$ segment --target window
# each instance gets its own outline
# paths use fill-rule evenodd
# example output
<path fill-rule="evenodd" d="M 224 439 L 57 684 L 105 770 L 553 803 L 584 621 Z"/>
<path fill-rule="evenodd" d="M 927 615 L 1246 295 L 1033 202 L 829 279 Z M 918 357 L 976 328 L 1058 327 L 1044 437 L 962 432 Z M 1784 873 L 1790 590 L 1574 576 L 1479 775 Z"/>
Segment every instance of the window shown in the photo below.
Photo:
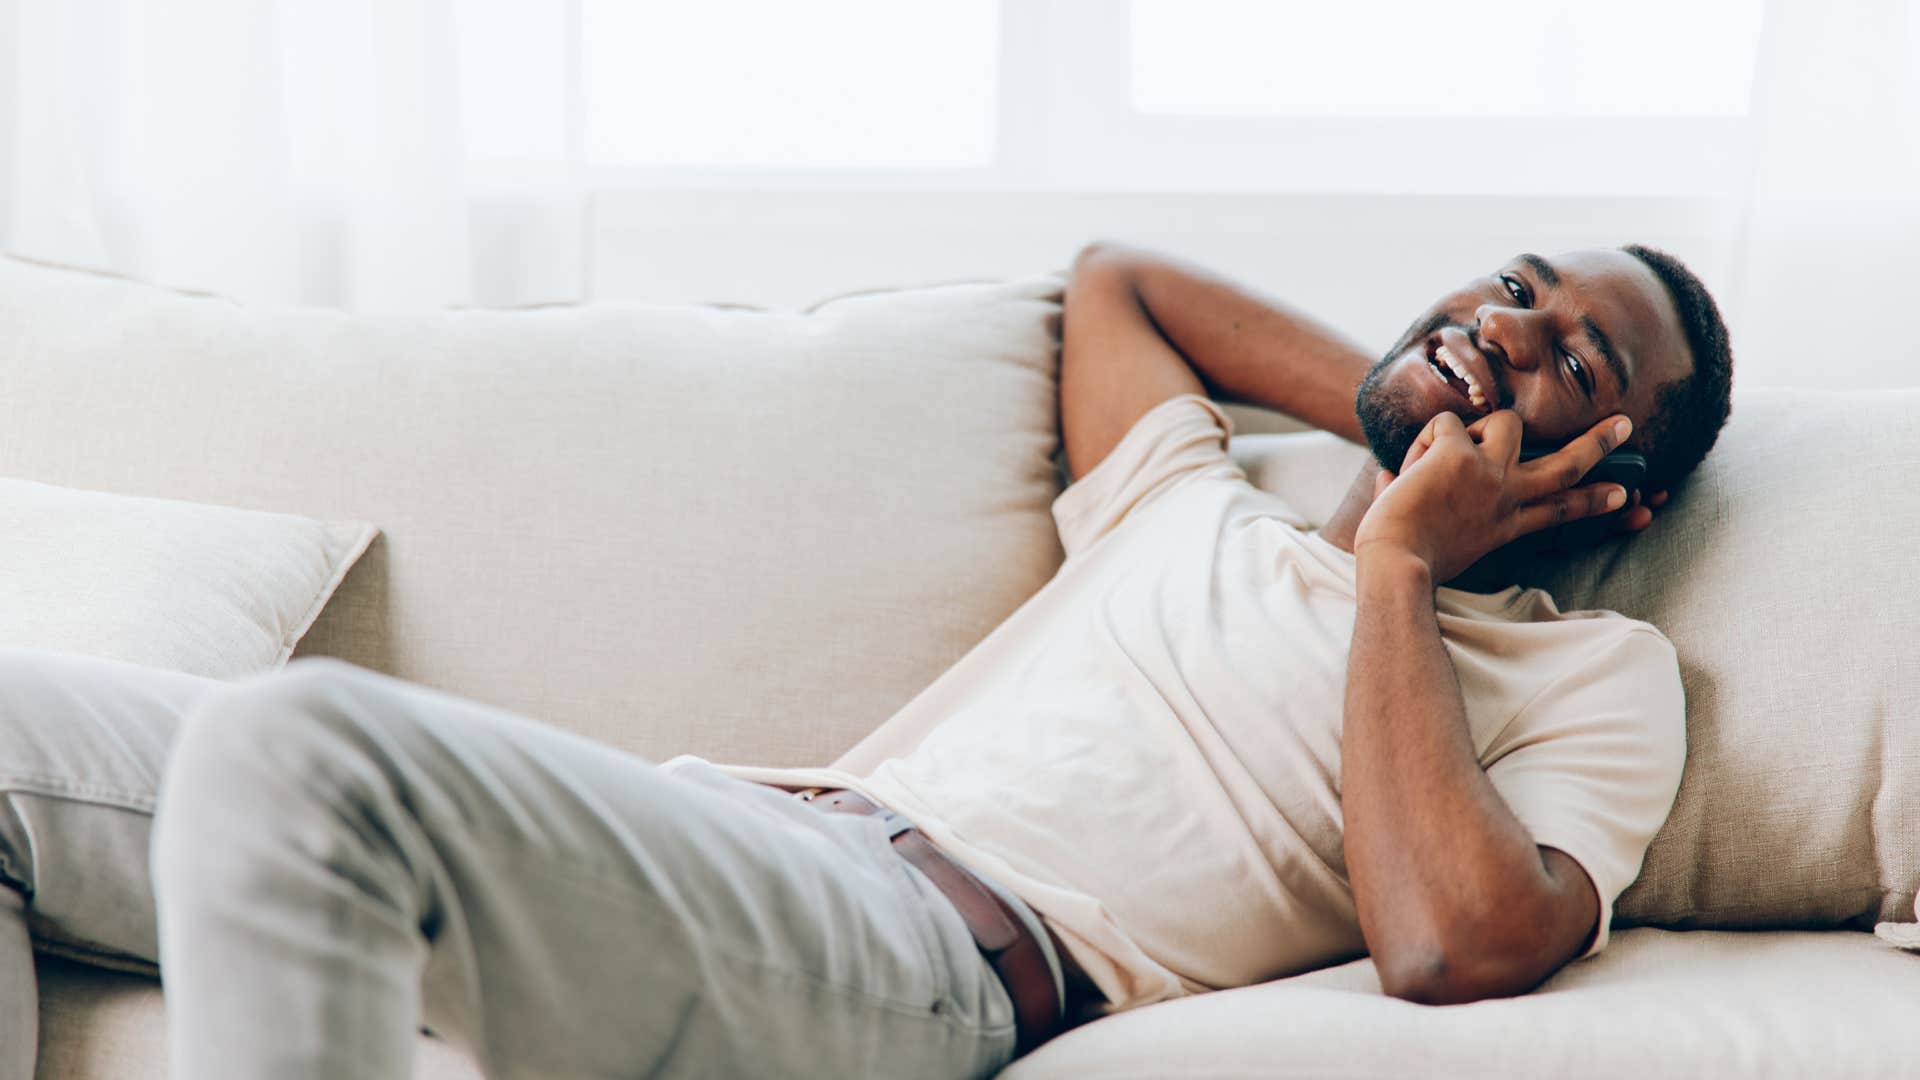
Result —
<path fill-rule="evenodd" d="M 1147 114 L 1306 116 L 1743 116 L 1748 108 L 1762 15 L 1759 0 L 1613 0 L 1572 11 L 1493 0 L 1344 0 L 1338 4 L 1287 0 L 1133 0 L 1131 28 L 1132 99 L 1136 108 Z"/>
<path fill-rule="evenodd" d="M 859 168 L 987 165 L 993 157 L 997 53 L 998 0 L 942 0 L 936 4 L 878 0 L 704 0 L 698 3 L 636 3 L 631 0 L 584 0 L 584 71 L 587 157 L 590 162 L 650 166 Z"/>
<path fill-rule="evenodd" d="M 511 0 L 458 0 L 474 177 L 524 172 L 529 161 L 589 188 L 769 189 L 1716 196 L 1737 190 L 1749 177 L 1757 126 L 1748 108 L 1765 7 L 1762 0 L 1623 0 L 1573 7 L 1408 0 L 912 0 L 701 0 L 568 0 L 535 6 Z"/>

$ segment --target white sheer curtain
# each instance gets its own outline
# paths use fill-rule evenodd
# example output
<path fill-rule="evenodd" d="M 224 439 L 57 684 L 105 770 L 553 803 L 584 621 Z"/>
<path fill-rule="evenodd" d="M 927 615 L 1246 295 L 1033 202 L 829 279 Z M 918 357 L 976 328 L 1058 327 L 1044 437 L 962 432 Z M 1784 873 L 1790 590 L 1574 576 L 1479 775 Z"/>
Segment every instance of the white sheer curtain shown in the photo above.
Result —
<path fill-rule="evenodd" d="M 660 170 L 619 172 L 585 160 L 584 116 L 619 122 L 623 102 L 583 101 L 582 57 L 623 54 L 584 48 L 576 0 L 0 0 L 0 159 L 0 247 L 15 253 L 248 299 L 376 311 L 586 299 L 595 284 L 589 268 L 645 263 L 668 275 L 704 248 L 721 248 L 746 265 L 765 253 L 749 235 L 717 235 L 714 221 L 649 226 L 644 242 L 588 217 L 595 192 L 631 199 L 657 187 L 711 186 L 727 207 L 759 207 L 754 188 L 869 183 L 866 174 L 732 171 L 719 183 Z M 1818 356 L 1824 379 L 1887 385 L 1889 363 L 1878 355 L 1912 306 L 1911 252 L 1920 249 L 1920 0 L 1767 0 L 1750 116 L 1737 121 L 1753 138 L 1697 187 L 1716 193 L 1715 250 L 1686 253 L 1730 273 L 1715 276 L 1742 352 L 1766 371 Z M 934 221 L 951 207 L 942 192 L 987 186 L 1079 191 L 1059 158 L 1107 145 L 1069 137 L 1108 113 L 1078 109 L 1083 97 L 1127 116 L 1124 23 L 1103 0 L 1006 0 L 1001 10 L 999 132 L 995 163 L 982 170 L 884 174 Z M 1181 153 L 1150 133 L 1103 151 L 1160 159 Z M 1062 82 L 1062 71 L 1111 74 L 1087 88 Z M 1655 156 L 1634 165 L 1648 176 L 1672 165 Z M 1182 125 L 1229 139 L 1224 123 Z M 1254 159 L 1271 151 L 1237 127 Z M 1353 131 L 1354 150 L 1382 151 Z"/>
<path fill-rule="evenodd" d="M 12 29 L 0 53 L 12 66 L 10 114 L 12 156 L 3 239 L 13 253 L 258 301 L 380 310 L 579 299 L 584 208 L 566 183 L 537 182 L 513 192 L 479 189 L 466 174 L 456 0 L 2 0 L 0 29 Z"/>
<path fill-rule="evenodd" d="M 1737 351 L 1770 370 L 1799 371 L 1806 382 L 1842 385 L 1920 385 L 1920 357 L 1908 329 L 1920 291 L 1913 265 L 1920 248 L 1920 0 L 1771 0 L 1756 79 L 1754 107 L 1758 128 L 1750 201 L 1733 255 L 1742 273 L 1730 313 Z"/>

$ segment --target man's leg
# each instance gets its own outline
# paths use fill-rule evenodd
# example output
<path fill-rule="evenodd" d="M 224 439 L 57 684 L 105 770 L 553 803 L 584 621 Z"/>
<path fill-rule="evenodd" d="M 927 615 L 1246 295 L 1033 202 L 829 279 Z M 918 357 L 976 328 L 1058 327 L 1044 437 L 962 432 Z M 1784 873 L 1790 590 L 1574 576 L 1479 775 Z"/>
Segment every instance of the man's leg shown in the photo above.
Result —
<path fill-rule="evenodd" d="M 921 875 L 893 853 L 880 819 L 824 813 L 779 792 L 701 771 L 671 772 L 575 735 L 341 664 L 311 661 L 212 697 L 184 728 L 163 788 L 153 850 L 175 1077 L 406 1077 L 421 1023 L 467 1049 L 493 1078 L 656 1075 L 967 1076 L 992 1074 L 1013 1047 L 1012 1006 L 955 912 Z"/>
<path fill-rule="evenodd" d="M 181 720 L 201 698 L 222 684 L 212 680 L 84 656 L 0 649 L 0 1080 L 31 1080 L 35 1067 L 38 1009 L 33 947 L 120 967 L 150 968 L 158 949 L 147 861 L 151 816 L 165 756 Z"/>

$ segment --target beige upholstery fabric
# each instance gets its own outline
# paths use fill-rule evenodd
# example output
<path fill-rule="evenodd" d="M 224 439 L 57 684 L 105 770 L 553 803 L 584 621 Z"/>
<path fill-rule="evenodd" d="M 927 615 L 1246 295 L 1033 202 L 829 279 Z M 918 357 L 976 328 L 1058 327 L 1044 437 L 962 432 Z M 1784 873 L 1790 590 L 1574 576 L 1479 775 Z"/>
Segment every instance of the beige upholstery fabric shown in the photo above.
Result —
<path fill-rule="evenodd" d="M 1920 593 L 1913 590 L 1913 537 L 1920 534 L 1920 490 L 1906 476 L 1920 456 L 1920 390 L 1832 392 L 1756 389 L 1741 392 L 1719 446 L 1644 536 L 1541 571 L 1536 580 L 1566 607 L 1607 608 L 1650 621 L 1668 634 L 1679 653 L 1689 712 L 1689 761 L 1674 811 L 1649 850 L 1640 879 L 1617 902 L 1619 921 L 1674 926 L 1751 927 L 1852 924 L 1911 918 L 1920 869 L 1920 680 Z M 1329 513 L 1366 452 L 1324 434 L 1238 438 L 1234 450 L 1257 482 L 1289 495 L 1317 522 Z"/>
<path fill-rule="evenodd" d="M 721 760 L 800 764 L 829 760 L 931 681 L 1049 577 L 1061 557 L 1047 510 L 1055 489 L 1058 279 L 942 287 L 845 297 L 807 313 L 622 306 L 384 317 L 259 309 L 0 258 L 0 472 L 54 483 L 377 522 L 383 533 L 302 646 L 561 724 L 658 759 L 686 750 Z"/>
<path fill-rule="evenodd" d="M 1602 955 L 1567 967 L 1531 996 L 1442 1008 L 1421 1007 L 1382 996 L 1371 961 L 1363 960 L 1282 981 L 1145 1007 L 1072 1031 L 1001 1074 L 1009 1080 L 1158 1080 L 1168 1077 L 1545 1077 L 1654 1080 L 1708 1076 L 1905 1078 L 1920 1058 L 1920 1030 L 1910 1022 L 1911 1001 L 1920 1000 L 1920 960 L 1862 932 L 1675 932 L 1645 928 L 1621 931 Z M 41 1080 L 165 1080 L 164 1020 L 156 982 L 49 959 L 42 963 Z M 420 1080 L 477 1080 L 467 1058 L 438 1041 L 422 1037 L 415 1071 Z"/>
<path fill-rule="evenodd" d="M 1001 1074 L 1009 1080 L 1145 1080 L 1179 1076 L 1262 1077 L 1580 1078 L 1653 1080 L 1707 1077 L 1907 1077 L 1920 1059 L 1920 1029 L 1910 1022 L 1911 1002 L 1920 999 L 1920 961 L 1861 932 L 1674 932 L 1646 928 L 1621 932 L 1603 954 L 1567 967 L 1531 995 L 1435 1009 L 1381 996 L 1371 961 L 1365 960 L 1283 981 L 1150 1006 L 1072 1031 Z"/>
<path fill-rule="evenodd" d="M 94 655 L 216 678 L 241 678 L 281 666 L 376 532 L 372 525 L 322 522 L 289 515 L 82 491 L 25 481 L 0 478 L 0 577 L 6 581 L 6 604 L 0 604 L 0 644 Z"/>
<path fill-rule="evenodd" d="M 42 957 L 39 966 L 42 1007 L 37 1080 L 167 1080 L 165 1015 L 159 983 L 149 977 L 89 967 L 61 959 Z M 480 1075 L 465 1055 L 439 1040 L 424 1036 L 420 1039 L 415 1062 L 415 1080 L 479 1080 Z"/>

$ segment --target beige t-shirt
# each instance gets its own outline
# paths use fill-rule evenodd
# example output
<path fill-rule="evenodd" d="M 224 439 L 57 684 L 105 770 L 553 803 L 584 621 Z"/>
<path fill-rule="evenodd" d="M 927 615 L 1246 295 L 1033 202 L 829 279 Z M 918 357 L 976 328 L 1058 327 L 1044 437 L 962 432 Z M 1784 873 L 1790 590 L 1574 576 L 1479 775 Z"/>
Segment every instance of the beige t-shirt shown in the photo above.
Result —
<path fill-rule="evenodd" d="M 731 775 L 789 786 L 849 786 L 900 811 L 957 860 L 1005 885 L 1046 918 L 1117 1011 L 1187 993 L 1255 984 L 1365 953 L 1344 862 L 1340 792 L 1344 684 L 1355 606 L 1353 557 L 1317 536 L 1284 500 L 1253 487 L 1225 452 L 1231 423 L 1209 399 L 1185 394 L 1158 405 L 1052 507 L 1067 559 L 1053 579 L 954 666 L 829 769 L 725 768 Z M 1614 899 L 1637 877 L 1645 849 L 1672 807 L 1684 760 L 1684 703 L 1674 650 L 1659 630 L 1610 612 L 1559 612 L 1544 591 L 1513 588 L 1489 596 L 1441 588 L 1435 598 L 1441 633 L 1462 687 L 1474 749 L 1493 784 L 1539 844 L 1563 849 L 1591 875 L 1601 899 L 1600 927 L 1587 956 L 1604 947 Z"/>

